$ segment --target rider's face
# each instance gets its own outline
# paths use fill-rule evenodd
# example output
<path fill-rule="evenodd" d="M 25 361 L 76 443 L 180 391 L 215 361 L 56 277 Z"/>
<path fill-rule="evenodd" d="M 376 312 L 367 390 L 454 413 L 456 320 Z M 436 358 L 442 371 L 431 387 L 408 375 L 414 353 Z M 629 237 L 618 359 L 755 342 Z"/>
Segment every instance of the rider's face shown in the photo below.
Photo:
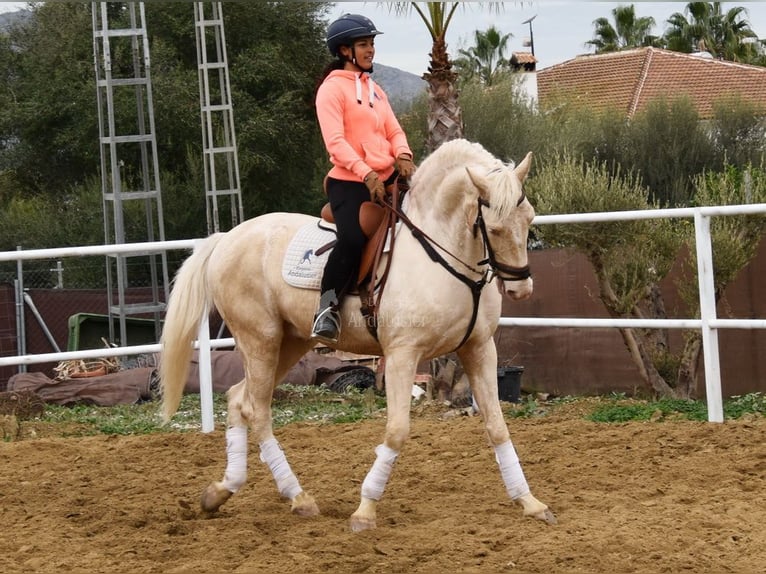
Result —
<path fill-rule="evenodd" d="M 357 67 L 363 70 L 369 70 L 373 65 L 373 61 L 375 53 L 375 41 L 373 36 L 355 40 L 353 46 L 341 48 L 348 59 L 355 63 Z"/>

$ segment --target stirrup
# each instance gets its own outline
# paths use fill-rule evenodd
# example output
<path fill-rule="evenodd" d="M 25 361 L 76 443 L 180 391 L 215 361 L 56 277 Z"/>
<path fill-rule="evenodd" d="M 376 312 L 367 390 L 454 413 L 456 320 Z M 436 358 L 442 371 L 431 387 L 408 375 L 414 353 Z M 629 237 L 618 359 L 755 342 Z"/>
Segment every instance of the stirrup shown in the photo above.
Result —
<path fill-rule="evenodd" d="M 332 307 L 326 307 L 319 312 L 315 317 L 312 328 L 311 339 L 320 342 L 327 344 L 336 344 L 340 333 L 340 317 L 337 311 Z"/>

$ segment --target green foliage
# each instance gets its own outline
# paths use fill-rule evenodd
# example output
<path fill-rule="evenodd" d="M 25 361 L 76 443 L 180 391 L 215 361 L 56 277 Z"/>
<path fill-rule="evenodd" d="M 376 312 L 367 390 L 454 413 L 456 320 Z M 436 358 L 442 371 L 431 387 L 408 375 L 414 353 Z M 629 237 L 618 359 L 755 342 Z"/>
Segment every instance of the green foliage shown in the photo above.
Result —
<path fill-rule="evenodd" d="M 506 51 L 508 40 L 514 35 L 510 34 L 503 34 L 492 25 L 486 31 L 474 30 L 474 45 L 468 48 L 459 50 L 459 55 L 454 61 L 455 68 L 464 81 L 476 78 L 483 86 L 488 87 L 494 84 L 503 77 L 504 73 L 508 71 L 511 62 L 506 58 Z"/>
<path fill-rule="evenodd" d="M 520 418 L 524 419 L 545 416 L 548 412 L 532 395 L 528 395 L 520 402 L 504 410 L 505 415 L 511 418 Z"/>
<path fill-rule="evenodd" d="M 0 113 L 0 132 L 11 144 L 2 150 L 1 165 L 12 170 L 26 193 L 59 192 L 64 187 L 81 182 L 89 174 L 93 174 L 98 165 L 98 130 L 90 7 L 90 3 L 46 3 L 35 8 L 35 17 L 10 31 L 10 42 L 17 48 L 11 60 L 5 89 L 14 95 Z"/>
<path fill-rule="evenodd" d="M 725 163 L 740 168 L 745 168 L 750 165 L 760 166 L 766 164 L 766 107 L 742 99 L 741 95 L 733 94 L 714 103 L 714 117 L 711 128 L 712 136 L 717 156 L 725 158 Z"/>
<path fill-rule="evenodd" d="M 752 215 L 722 216 L 711 218 L 711 240 L 714 259 L 714 285 L 716 296 L 720 297 L 726 287 L 755 256 L 766 229 L 766 214 Z M 696 178 L 696 189 L 695 200 L 698 205 L 737 205 L 766 202 L 766 173 L 760 169 L 751 168 L 739 170 L 729 165 L 724 171 L 705 173 Z M 690 282 L 682 287 L 681 293 L 689 306 L 694 309 L 698 309 L 698 287 L 696 282 Z M 690 263 L 692 276 L 696 277 L 696 257 Z M 690 241 L 689 249 L 693 252 L 694 246 Z"/>
<path fill-rule="evenodd" d="M 716 157 L 713 144 L 704 127 L 691 101 L 684 96 L 673 100 L 659 99 L 649 103 L 645 109 L 633 118 L 619 159 L 623 169 L 638 173 L 646 186 L 651 190 L 652 196 L 663 207 L 688 204 L 693 195 L 693 177 L 707 169 L 714 169 L 721 165 L 720 157 Z"/>
<path fill-rule="evenodd" d="M 651 287 L 668 273 L 677 255 L 680 239 L 672 222 L 664 219 L 656 219 L 541 226 L 535 233 L 549 245 L 575 248 L 585 254 L 594 266 L 598 277 L 607 282 L 616 299 L 611 303 L 616 311 L 626 315 L 645 298 Z M 541 164 L 534 178 L 526 186 L 538 214 L 603 212 L 650 209 L 655 206 L 649 201 L 647 191 L 632 174 L 612 176 L 604 164 L 586 164 L 564 156 Z"/>
<path fill-rule="evenodd" d="M 405 109 L 401 110 L 397 110 L 397 116 L 402 128 L 407 135 L 408 142 L 413 153 L 416 163 L 420 163 L 426 154 L 427 126 L 428 109 L 427 96 L 424 94 L 417 98 Z"/>
<path fill-rule="evenodd" d="M 757 414 L 762 416 L 766 416 L 766 397 L 763 393 L 757 392 L 744 395 L 736 395 L 724 402 L 724 411 L 726 416 L 730 418 L 740 418 L 744 415 L 749 414 Z"/>
<path fill-rule="evenodd" d="M 199 431 L 201 418 L 199 394 L 184 395 L 177 412 L 168 427 L 162 426 L 157 402 L 146 402 L 133 405 L 118 405 L 110 407 L 101 407 L 89 405 L 62 406 L 47 405 L 42 422 L 62 425 L 66 430 L 66 436 L 86 436 L 100 434 L 135 435 L 172 430 L 178 432 Z M 276 392 L 276 397 L 272 405 L 273 423 L 277 427 L 298 422 L 308 422 L 332 424 L 354 422 L 378 416 L 385 407 L 385 397 L 376 394 L 373 388 L 363 392 L 352 388 L 340 393 L 333 392 L 323 386 L 307 386 L 281 385 Z M 225 393 L 216 393 L 213 397 L 214 424 L 220 428 L 226 424 L 227 400 Z"/>
<path fill-rule="evenodd" d="M 92 243 L 89 230 L 69 227 L 72 217 L 54 221 L 64 190 L 72 190 L 76 205 L 98 176 L 100 164 L 93 47 L 91 3 L 36 3 L 33 18 L 0 37 L 0 70 L 6 80 L 0 92 L 0 203 L 4 207 L 15 196 L 44 198 L 29 221 L 35 229 L 20 239 L 11 227 L 0 240 L 7 245 L 17 242 L 42 247 Z M 225 3 L 224 16 L 245 217 L 278 210 L 317 212 L 323 200 L 315 171 L 323 153 L 313 106 L 313 90 L 328 56 L 323 40 L 327 3 Z M 199 93 L 193 4 L 187 3 L 146 3 L 146 21 L 151 49 L 153 97 L 160 170 L 162 180 L 167 239 L 197 237 L 206 234 L 205 200 L 202 180 Z M 132 90 L 115 90 L 116 119 L 123 133 L 135 133 L 136 109 Z M 118 77 L 133 77 L 131 44 L 125 39 L 112 38 L 113 70 Z M 130 240 L 143 240 L 141 206 L 126 208 Z M 91 212 L 89 224 L 103 237 L 100 210 Z M 122 18 L 128 13 L 110 5 L 111 17 Z M 60 241 L 56 230 L 69 230 L 65 241 Z M 139 163 L 128 156 L 125 170 Z M 29 213 L 29 207 L 17 206 L 13 209 Z"/>
<path fill-rule="evenodd" d="M 519 161 L 531 150 L 538 151 L 540 139 L 538 132 L 541 126 L 541 119 L 519 88 L 519 74 L 506 74 L 492 86 L 488 88 L 476 81 L 464 86 L 461 95 L 465 136 L 469 140 L 481 142 L 487 150 L 501 158 Z"/>
<path fill-rule="evenodd" d="M 614 18 L 614 26 L 606 17 L 597 18 L 594 22 L 594 38 L 585 44 L 595 46 L 597 53 L 612 52 L 627 49 L 660 44 L 659 39 L 651 35 L 651 31 L 656 22 L 653 17 L 637 17 L 635 11 L 635 5 L 619 6 L 611 11 Z"/>
<path fill-rule="evenodd" d="M 157 402 L 101 407 L 89 405 L 62 406 L 46 405 L 45 414 L 37 422 L 47 425 L 57 425 L 62 436 L 89 436 L 101 434 L 138 435 L 159 432 L 199 432 L 201 417 L 199 394 L 190 394 L 183 397 L 178 411 L 168 426 L 160 425 Z M 655 401 L 629 400 L 619 393 L 608 397 L 575 398 L 564 397 L 542 402 L 529 395 L 523 402 L 505 407 L 503 412 L 507 418 L 541 418 L 572 410 L 588 420 L 601 423 L 620 423 L 632 421 L 692 420 L 707 421 L 707 410 L 705 401 L 666 399 Z M 371 389 L 364 391 L 350 389 L 342 393 L 335 393 L 322 386 L 305 386 L 283 385 L 278 388 L 272 407 L 275 427 L 279 427 L 299 422 L 326 424 L 350 423 L 383 416 L 386 403 L 384 397 Z M 736 419 L 746 416 L 766 416 L 766 397 L 760 392 L 731 397 L 723 402 L 725 419 Z M 225 427 L 227 411 L 226 394 L 216 392 L 213 396 L 214 425 L 219 429 Z"/>
<path fill-rule="evenodd" d="M 655 401 L 635 401 L 625 400 L 618 397 L 600 404 L 587 417 L 589 421 L 605 423 L 618 423 L 632 421 L 690 420 L 697 421 L 704 421 L 708 420 L 707 406 L 704 401 L 673 399 L 668 398 Z M 744 396 L 734 396 L 724 401 L 724 415 L 726 419 L 736 419 L 746 415 L 764 416 L 766 412 L 766 398 L 760 393 L 752 393 Z"/>
<path fill-rule="evenodd" d="M 690 2 L 685 5 L 684 13 L 676 12 L 667 19 L 669 27 L 666 31 L 664 37 L 668 49 L 683 52 L 690 53 L 698 49 L 707 51 L 717 58 L 746 63 L 758 63 L 760 56 L 757 35 L 749 26 L 746 7 L 736 6 L 723 13 L 721 2 Z"/>

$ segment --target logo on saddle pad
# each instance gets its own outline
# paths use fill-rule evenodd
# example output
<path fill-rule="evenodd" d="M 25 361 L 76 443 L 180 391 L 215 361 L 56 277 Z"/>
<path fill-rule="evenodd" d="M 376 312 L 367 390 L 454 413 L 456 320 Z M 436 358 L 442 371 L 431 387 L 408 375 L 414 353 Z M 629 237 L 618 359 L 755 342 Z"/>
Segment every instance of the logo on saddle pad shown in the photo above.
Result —
<path fill-rule="evenodd" d="M 292 239 L 284 255 L 282 266 L 282 277 L 289 284 L 296 287 L 320 290 L 323 271 L 331 249 L 321 249 L 336 239 L 335 226 L 318 220 L 307 224 L 300 228 Z"/>

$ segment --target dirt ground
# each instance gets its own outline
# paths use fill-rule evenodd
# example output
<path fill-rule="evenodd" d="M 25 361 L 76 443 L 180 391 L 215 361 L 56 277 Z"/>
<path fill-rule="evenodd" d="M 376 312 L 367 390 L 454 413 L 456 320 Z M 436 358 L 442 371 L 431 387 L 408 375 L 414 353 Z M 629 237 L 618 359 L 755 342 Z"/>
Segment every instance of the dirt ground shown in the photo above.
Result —
<path fill-rule="evenodd" d="M 534 494 L 554 509 L 560 522 L 554 526 L 522 517 L 520 508 L 507 499 L 479 417 L 447 417 L 427 409 L 413 417 L 412 438 L 403 451 L 379 508 L 377 530 L 355 534 L 349 531 L 347 519 L 357 506 L 361 481 L 374 459 L 373 448 L 382 438 L 384 419 L 341 425 L 293 424 L 276 431 L 304 488 L 315 496 L 323 515 L 307 519 L 290 515 L 288 502 L 280 500 L 267 469 L 251 452 L 249 483 L 212 518 L 198 512 L 199 495 L 209 481 L 221 478 L 225 462 L 224 432 L 61 438 L 39 436 L 0 444 L 0 572 L 166 573 L 425 573 L 460 572 L 561 573 L 762 572 L 766 563 L 766 419 L 758 418 L 716 424 L 685 422 L 598 424 L 583 420 L 576 411 L 538 419 L 509 420 L 512 435 Z"/>

